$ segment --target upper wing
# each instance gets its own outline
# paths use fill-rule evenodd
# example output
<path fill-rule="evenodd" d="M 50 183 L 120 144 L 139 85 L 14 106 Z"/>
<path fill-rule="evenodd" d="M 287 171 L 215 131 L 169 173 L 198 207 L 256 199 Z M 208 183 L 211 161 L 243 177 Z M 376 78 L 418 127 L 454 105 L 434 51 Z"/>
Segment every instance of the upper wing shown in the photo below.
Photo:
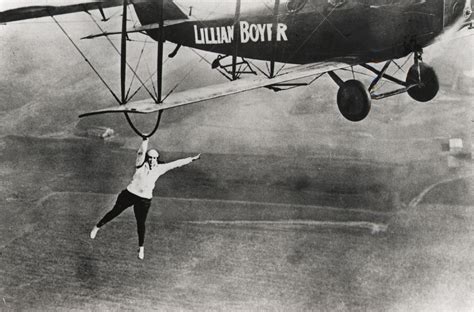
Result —
<path fill-rule="evenodd" d="M 22 20 L 43 17 L 53 15 L 57 15 L 80 12 L 98 9 L 102 9 L 119 6 L 123 5 L 123 0 L 84 0 L 80 1 L 76 0 L 0 0 L 0 23 L 5 23 Z M 163 18 L 166 20 L 187 19 L 186 15 L 174 4 L 172 0 L 164 0 L 164 14 Z M 151 16 L 159 16 L 156 10 L 157 6 L 155 0 L 134 0 L 128 2 L 134 5 L 137 10 L 149 10 Z M 147 19 L 144 24 L 148 24 Z"/>
<path fill-rule="evenodd" d="M 186 105 L 239 93 L 263 87 L 266 87 L 316 75 L 339 69 L 346 68 L 352 65 L 347 63 L 335 62 L 324 62 L 322 63 L 314 63 L 294 67 L 283 73 L 273 78 L 259 77 L 251 79 L 243 79 L 235 81 L 188 90 L 170 94 L 162 103 L 157 104 L 151 99 L 131 102 L 126 104 L 82 114 L 78 117 L 82 117 L 99 114 L 124 112 L 131 113 L 141 113 L 145 114 L 176 107 Z"/>
<path fill-rule="evenodd" d="M 56 0 L 48 0 L 50 1 L 42 0 L 36 1 L 0 0 L 0 23 L 6 23 L 16 21 L 55 15 L 65 14 L 112 7 L 123 5 L 123 0 L 98 0 L 92 1 L 85 0 L 79 1 L 75 0 L 64 0 L 60 1 Z"/>

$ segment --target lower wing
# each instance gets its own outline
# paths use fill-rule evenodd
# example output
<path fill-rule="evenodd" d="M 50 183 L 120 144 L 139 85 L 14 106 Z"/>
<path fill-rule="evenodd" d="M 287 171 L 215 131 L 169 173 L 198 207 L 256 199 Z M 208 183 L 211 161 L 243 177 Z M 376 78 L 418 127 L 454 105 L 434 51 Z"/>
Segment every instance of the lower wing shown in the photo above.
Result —
<path fill-rule="evenodd" d="M 82 114 L 78 117 L 83 117 L 100 114 L 111 113 L 140 113 L 145 114 L 182 106 L 231 95 L 264 87 L 270 87 L 276 85 L 293 81 L 299 79 L 316 76 L 327 72 L 349 67 L 356 64 L 351 64 L 339 62 L 321 62 L 296 66 L 273 78 L 261 77 L 250 79 L 243 79 L 184 91 L 170 94 L 162 103 L 157 104 L 151 99 L 131 102 L 123 105 L 98 110 Z"/>

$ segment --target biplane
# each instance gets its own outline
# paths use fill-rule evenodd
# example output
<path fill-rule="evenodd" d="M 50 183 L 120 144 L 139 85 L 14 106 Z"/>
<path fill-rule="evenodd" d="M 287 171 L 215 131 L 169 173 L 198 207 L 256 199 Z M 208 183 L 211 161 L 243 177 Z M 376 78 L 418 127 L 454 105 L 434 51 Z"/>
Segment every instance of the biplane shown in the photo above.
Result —
<path fill-rule="evenodd" d="M 97 11 L 104 23 L 108 20 L 106 9 L 114 7 L 123 8 L 121 29 L 86 35 L 83 39 L 116 36 L 121 36 L 120 57 L 121 95 L 112 94 L 119 105 L 83 114 L 80 117 L 108 113 L 124 113 L 133 129 L 143 136 L 133 124 L 127 114 L 159 112 L 157 126 L 149 135 L 154 133 L 164 110 L 261 88 L 277 91 L 310 84 L 325 74 L 329 75 L 339 87 L 337 94 L 337 105 L 342 115 L 350 121 L 361 121 L 368 115 L 373 101 L 404 93 L 417 101 L 427 102 L 433 99 L 439 90 L 438 78 L 434 70 L 423 61 L 423 49 L 432 44 L 445 33 L 465 28 L 472 28 L 471 0 L 206 0 L 68 0 L 32 1 L 2 0 L 0 7 L 0 23 L 5 24 L 21 20 L 50 16 L 66 34 L 55 16 L 68 13 Z M 163 96 L 163 47 L 165 43 L 177 45 L 169 57 L 174 57 L 182 47 L 212 52 L 216 57 L 210 64 L 212 68 L 223 74 L 229 81 L 219 84 L 177 92 L 172 90 Z M 145 100 L 131 101 L 125 90 L 127 71 L 127 39 L 132 32 L 148 36 L 157 42 L 156 91 Z M 356 79 L 343 80 L 337 71 L 352 69 L 356 66 L 361 66 L 374 75 L 369 86 Z M 413 63 L 404 78 L 398 78 L 387 73 L 389 66 L 399 66 L 396 61 L 401 58 L 413 58 Z M 379 94 L 377 87 L 384 79 L 397 85 L 396 89 Z M 140 24 L 128 27 L 127 16 L 132 7 Z M 265 61 L 266 68 L 255 68 L 249 60 Z M 275 64 L 292 64 L 292 67 L 279 66 Z M 81 52 L 72 39 L 68 36 L 76 48 Z"/>

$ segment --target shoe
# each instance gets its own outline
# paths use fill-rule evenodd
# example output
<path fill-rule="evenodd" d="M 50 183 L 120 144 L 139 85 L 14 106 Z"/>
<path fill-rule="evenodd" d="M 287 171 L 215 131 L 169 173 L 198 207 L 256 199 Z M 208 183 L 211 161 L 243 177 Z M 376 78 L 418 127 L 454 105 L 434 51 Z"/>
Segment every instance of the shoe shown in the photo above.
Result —
<path fill-rule="evenodd" d="M 140 248 L 139 246 L 138 254 L 138 258 L 141 260 L 145 259 L 144 258 L 144 248 L 142 245 Z"/>
<path fill-rule="evenodd" d="M 95 225 L 90 234 L 90 238 L 93 239 L 96 237 L 97 233 L 99 230 L 100 229 L 96 226 Z"/>

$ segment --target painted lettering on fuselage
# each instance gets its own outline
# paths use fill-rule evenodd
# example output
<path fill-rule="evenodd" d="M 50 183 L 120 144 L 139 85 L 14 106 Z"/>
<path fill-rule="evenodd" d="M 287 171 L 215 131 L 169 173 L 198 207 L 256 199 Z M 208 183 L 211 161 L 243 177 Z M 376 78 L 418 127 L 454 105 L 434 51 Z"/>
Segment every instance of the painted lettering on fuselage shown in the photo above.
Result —
<path fill-rule="evenodd" d="M 276 37 L 273 36 L 273 23 L 261 24 L 257 24 L 249 23 L 245 21 L 240 21 L 240 43 L 257 42 L 269 42 L 274 40 L 279 41 L 288 41 L 287 34 L 286 36 L 287 25 L 282 23 L 276 23 Z M 200 27 L 194 24 L 194 30 L 195 44 L 223 44 L 232 43 L 234 39 L 234 26 Z"/>

